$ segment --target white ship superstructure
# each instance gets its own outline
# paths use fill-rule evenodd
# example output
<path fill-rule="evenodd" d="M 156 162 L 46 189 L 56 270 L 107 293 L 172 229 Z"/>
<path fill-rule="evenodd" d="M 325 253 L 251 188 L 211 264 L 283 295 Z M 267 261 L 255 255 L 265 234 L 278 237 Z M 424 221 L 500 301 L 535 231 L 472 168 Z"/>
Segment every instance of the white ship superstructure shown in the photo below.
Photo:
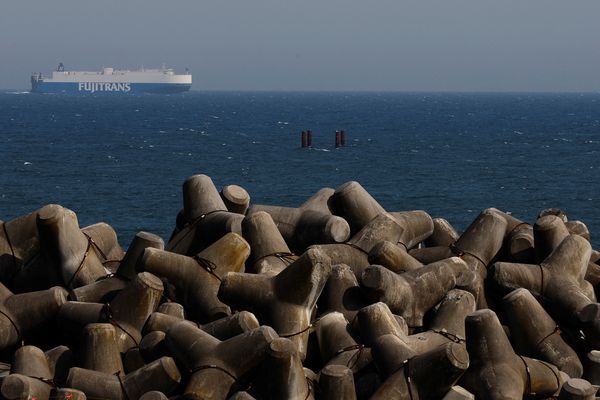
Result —
<path fill-rule="evenodd" d="M 171 68 L 128 70 L 123 70 L 106 67 L 99 71 L 71 71 L 65 70 L 62 62 L 55 72 L 53 71 L 51 77 L 46 77 L 39 73 L 34 73 L 31 78 L 32 86 L 32 92 L 53 93 L 133 93 L 175 93 L 189 90 L 192 83 L 192 75 L 187 72 L 183 74 L 176 74 Z"/>

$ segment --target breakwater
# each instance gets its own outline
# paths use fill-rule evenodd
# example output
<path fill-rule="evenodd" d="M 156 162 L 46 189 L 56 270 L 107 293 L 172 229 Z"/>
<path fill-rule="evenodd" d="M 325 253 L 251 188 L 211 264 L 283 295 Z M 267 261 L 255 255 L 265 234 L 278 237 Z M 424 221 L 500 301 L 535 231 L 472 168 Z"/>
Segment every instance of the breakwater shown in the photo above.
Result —
<path fill-rule="evenodd" d="M 0 290 L 1 361 L 5 363 L 0 391 L 6 399 L 35 398 L 186 399 L 309 399 L 370 398 L 445 399 L 549 397 L 594 399 L 600 379 L 600 307 L 596 297 L 600 281 L 600 253 L 593 250 L 585 221 L 573 220 L 561 209 L 543 209 L 526 222 L 496 208 L 483 209 L 460 234 L 445 218 L 434 218 L 424 210 L 387 210 L 357 182 L 351 181 L 336 188 L 322 188 L 296 208 L 254 203 L 248 190 L 234 184 L 218 189 L 207 175 L 193 175 L 182 184 L 183 209 L 172 217 L 174 228 L 168 241 L 151 232 L 137 232 L 124 252 L 113 227 L 101 222 L 81 228 L 74 211 L 52 204 L 0 224 Z"/>

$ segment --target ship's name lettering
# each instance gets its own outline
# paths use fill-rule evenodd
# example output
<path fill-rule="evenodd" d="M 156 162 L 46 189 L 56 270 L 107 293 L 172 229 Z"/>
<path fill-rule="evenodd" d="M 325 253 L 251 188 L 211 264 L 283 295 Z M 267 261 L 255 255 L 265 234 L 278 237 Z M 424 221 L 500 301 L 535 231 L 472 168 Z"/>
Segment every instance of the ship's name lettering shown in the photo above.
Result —
<path fill-rule="evenodd" d="M 110 91 L 119 92 L 128 92 L 131 90 L 130 83 L 116 82 L 78 82 L 78 90 L 92 93 L 97 92 L 112 92 Z"/>

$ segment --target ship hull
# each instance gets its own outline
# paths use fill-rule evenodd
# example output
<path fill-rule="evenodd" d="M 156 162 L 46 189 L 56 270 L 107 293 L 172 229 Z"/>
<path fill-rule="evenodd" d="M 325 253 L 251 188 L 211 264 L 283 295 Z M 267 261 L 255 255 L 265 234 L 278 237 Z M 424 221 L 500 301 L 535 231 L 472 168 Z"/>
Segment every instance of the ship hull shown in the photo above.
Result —
<path fill-rule="evenodd" d="M 119 82 L 56 82 L 32 81 L 32 93 L 39 93 L 68 94 L 107 95 L 115 95 L 138 94 L 150 93 L 157 94 L 168 94 L 185 92 L 190 90 L 192 84 L 182 83 L 141 83 Z"/>

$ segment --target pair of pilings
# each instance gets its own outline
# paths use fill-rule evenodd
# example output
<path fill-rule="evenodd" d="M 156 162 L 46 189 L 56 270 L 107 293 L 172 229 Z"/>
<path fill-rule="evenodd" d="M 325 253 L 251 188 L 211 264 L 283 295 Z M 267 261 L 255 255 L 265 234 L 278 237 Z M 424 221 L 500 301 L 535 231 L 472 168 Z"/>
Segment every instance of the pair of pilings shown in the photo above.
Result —
<path fill-rule="evenodd" d="M 346 145 L 346 134 L 345 130 L 335 130 L 335 147 L 337 148 L 342 147 Z M 301 147 L 303 148 L 312 147 L 312 133 L 311 129 L 306 131 L 302 131 L 301 136 Z"/>

